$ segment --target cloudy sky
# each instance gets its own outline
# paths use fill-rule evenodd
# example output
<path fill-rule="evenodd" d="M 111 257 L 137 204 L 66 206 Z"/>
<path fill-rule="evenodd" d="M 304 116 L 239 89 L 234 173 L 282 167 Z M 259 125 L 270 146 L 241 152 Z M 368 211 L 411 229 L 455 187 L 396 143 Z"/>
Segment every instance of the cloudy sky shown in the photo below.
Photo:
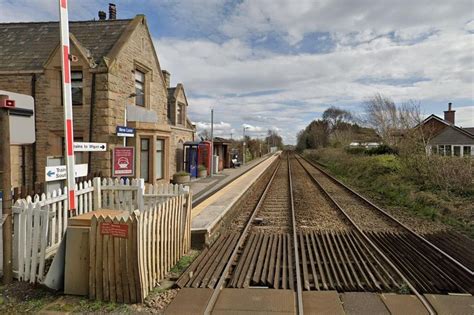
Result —
<path fill-rule="evenodd" d="M 172 84 L 183 82 L 190 104 L 190 117 L 201 129 L 209 126 L 210 108 L 214 108 L 217 134 L 227 137 L 242 137 L 242 126 L 250 127 L 247 132 L 254 136 L 263 135 L 267 129 L 277 129 L 287 143 L 295 143 L 295 134 L 312 120 L 320 117 L 326 107 L 335 105 L 361 114 L 363 101 L 378 92 L 392 98 L 397 103 L 413 100 L 420 101 L 424 114 L 435 114 L 442 116 L 448 102 L 453 102 L 458 126 L 474 127 L 474 3 L 470 0 L 397 0 L 228 0 L 116 0 L 118 18 L 129 18 L 141 13 L 146 14 L 162 67 L 170 71 Z M 0 22 L 58 20 L 56 0 L 0 0 Z M 96 18 L 98 9 L 107 11 L 108 1 L 88 0 L 70 0 L 70 19 L 77 20 Z"/>

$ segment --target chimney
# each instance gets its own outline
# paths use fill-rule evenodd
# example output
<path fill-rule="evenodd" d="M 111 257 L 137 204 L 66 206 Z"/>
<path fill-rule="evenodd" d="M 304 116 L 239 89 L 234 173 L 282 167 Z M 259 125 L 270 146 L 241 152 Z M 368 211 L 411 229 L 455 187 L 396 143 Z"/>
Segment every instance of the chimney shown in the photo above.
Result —
<path fill-rule="evenodd" d="M 166 70 L 162 70 L 163 77 L 166 87 L 166 88 L 170 88 L 170 73 Z"/>
<path fill-rule="evenodd" d="M 454 125 L 455 123 L 455 112 L 456 111 L 452 110 L 452 102 L 448 103 L 448 110 L 446 111 L 444 111 L 444 120 Z"/>
<path fill-rule="evenodd" d="M 116 20 L 116 5 L 113 3 L 109 3 L 109 20 Z"/>
<path fill-rule="evenodd" d="M 98 12 L 99 20 L 106 20 L 106 13 L 104 11 L 100 11 Z"/>

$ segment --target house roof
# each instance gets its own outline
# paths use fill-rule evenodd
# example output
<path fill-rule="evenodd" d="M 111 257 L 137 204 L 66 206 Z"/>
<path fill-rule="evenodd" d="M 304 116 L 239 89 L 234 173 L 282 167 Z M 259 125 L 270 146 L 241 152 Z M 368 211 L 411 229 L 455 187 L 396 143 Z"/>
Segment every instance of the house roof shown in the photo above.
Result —
<path fill-rule="evenodd" d="M 414 128 L 417 128 L 425 124 L 429 121 L 433 119 L 434 119 L 446 125 L 447 126 L 451 127 L 460 132 L 466 135 L 471 138 L 474 138 L 474 128 L 462 128 L 455 125 L 437 116 L 438 115 L 431 114 L 418 125 Z"/>
<path fill-rule="evenodd" d="M 473 136 L 474 134 L 474 127 L 470 127 L 468 128 L 461 128 L 464 130 L 472 134 Z"/>
<path fill-rule="evenodd" d="M 52 51 L 58 46 L 60 38 L 59 33 L 59 22 L 34 22 L 30 23 L 0 23 L 0 71 L 27 71 L 42 70 Z M 107 55 L 131 21 L 131 19 L 125 19 L 121 20 L 98 20 L 69 22 L 69 30 L 81 44 L 85 49 L 89 50 L 91 57 L 97 64 L 100 63 L 101 58 Z"/>

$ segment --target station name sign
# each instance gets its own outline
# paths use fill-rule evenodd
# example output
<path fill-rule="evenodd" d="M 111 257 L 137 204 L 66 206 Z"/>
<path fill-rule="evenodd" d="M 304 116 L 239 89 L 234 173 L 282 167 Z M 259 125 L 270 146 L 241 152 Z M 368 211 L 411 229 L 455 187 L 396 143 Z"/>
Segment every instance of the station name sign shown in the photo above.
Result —
<path fill-rule="evenodd" d="M 135 129 L 130 127 L 122 126 L 117 126 L 116 128 L 116 132 L 117 136 L 126 137 L 134 137 L 135 135 Z"/>

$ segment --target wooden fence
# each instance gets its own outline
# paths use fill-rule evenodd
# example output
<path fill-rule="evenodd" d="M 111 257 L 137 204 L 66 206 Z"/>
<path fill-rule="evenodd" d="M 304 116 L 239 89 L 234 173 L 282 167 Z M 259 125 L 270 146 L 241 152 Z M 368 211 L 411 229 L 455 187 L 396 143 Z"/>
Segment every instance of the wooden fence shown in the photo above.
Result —
<path fill-rule="evenodd" d="M 131 303 L 142 302 L 148 294 L 190 248 L 191 203 L 191 195 L 183 189 L 178 195 L 170 196 L 164 201 L 158 201 L 146 206 L 143 212 L 134 211 L 127 220 L 107 217 L 93 217 L 91 225 L 89 248 L 89 298 L 98 300 L 123 303 Z M 115 233 L 110 233 L 112 225 L 115 229 Z M 109 232 L 105 232 L 104 225 L 107 225 Z"/>
<path fill-rule="evenodd" d="M 153 194 L 145 194 L 145 188 L 142 180 L 138 179 L 124 181 L 120 180 L 94 178 L 94 181 L 90 180 L 76 184 L 76 202 L 77 208 L 75 213 L 68 212 L 67 202 L 67 187 L 58 190 L 51 193 L 31 196 L 16 201 L 13 207 L 14 221 L 13 254 L 13 267 L 17 278 L 24 281 L 39 282 L 43 281 L 45 260 L 54 255 L 62 240 L 68 224 L 68 218 L 86 213 L 99 208 L 134 211 L 134 210 L 145 211 L 144 200 L 149 206 L 156 202 L 163 202 L 172 197 L 172 193 L 161 196 Z M 148 192 L 167 192 L 171 191 L 176 194 L 184 194 L 188 192 L 182 185 L 163 184 L 147 187 Z"/>

